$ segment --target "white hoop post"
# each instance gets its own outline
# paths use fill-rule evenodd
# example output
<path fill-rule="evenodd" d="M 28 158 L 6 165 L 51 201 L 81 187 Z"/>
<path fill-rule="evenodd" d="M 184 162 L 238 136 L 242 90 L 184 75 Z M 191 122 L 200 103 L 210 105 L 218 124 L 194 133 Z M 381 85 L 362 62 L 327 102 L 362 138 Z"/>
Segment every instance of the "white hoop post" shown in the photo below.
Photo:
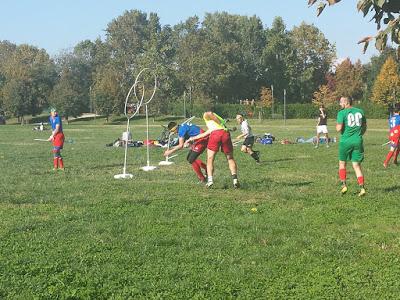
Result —
<path fill-rule="evenodd" d="M 129 179 L 133 178 L 133 174 L 126 173 L 127 160 L 128 140 L 130 129 L 130 119 L 132 118 L 138 113 L 143 101 L 143 97 L 137 102 L 135 111 L 133 111 L 131 115 L 129 115 L 128 110 L 128 106 L 127 106 L 129 98 L 137 83 L 137 78 L 134 83 L 131 87 L 126 97 L 125 105 L 124 109 L 124 113 L 127 119 L 127 124 L 126 131 L 128 134 L 126 142 L 125 140 L 124 162 L 123 169 L 123 173 L 121 174 L 114 175 L 115 180 L 116 179 Z"/>
<path fill-rule="evenodd" d="M 153 92 L 149 99 L 148 100 L 144 102 L 145 107 L 146 121 L 146 137 L 147 141 L 146 150 L 147 165 L 143 167 L 140 168 L 141 170 L 146 171 L 151 171 L 156 169 L 158 167 L 154 166 L 150 166 L 150 151 L 149 132 L 149 128 L 148 109 L 148 105 L 152 100 L 153 99 L 156 92 L 157 86 L 157 78 L 155 74 L 154 75 L 154 85 Z M 140 82 L 138 80 L 140 76 L 144 71 L 149 70 L 149 68 L 145 68 L 141 70 L 137 76 L 136 80 L 136 84 Z M 145 86 L 143 83 L 142 89 L 143 87 L 142 96 L 141 98 L 143 102 L 145 91 Z M 135 84 L 134 91 L 135 97 L 138 99 L 136 88 Z"/>

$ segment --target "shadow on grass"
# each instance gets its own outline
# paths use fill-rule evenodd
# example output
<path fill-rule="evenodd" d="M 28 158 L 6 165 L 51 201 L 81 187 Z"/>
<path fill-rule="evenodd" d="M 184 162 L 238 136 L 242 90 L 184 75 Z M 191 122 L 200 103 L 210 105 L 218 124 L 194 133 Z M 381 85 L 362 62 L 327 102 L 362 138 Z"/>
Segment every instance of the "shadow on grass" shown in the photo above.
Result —
<path fill-rule="evenodd" d="M 388 192 L 399 192 L 400 190 L 400 185 L 397 185 L 389 187 L 383 189 L 383 191 Z"/>
<path fill-rule="evenodd" d="M 282 159 L 269 160 L 265 161 L 261 161 L 260 165 L 261 164 L 275 163 L 287 161 L 292 161 L 296 159 L 293 158 L 280 158 Z"/>

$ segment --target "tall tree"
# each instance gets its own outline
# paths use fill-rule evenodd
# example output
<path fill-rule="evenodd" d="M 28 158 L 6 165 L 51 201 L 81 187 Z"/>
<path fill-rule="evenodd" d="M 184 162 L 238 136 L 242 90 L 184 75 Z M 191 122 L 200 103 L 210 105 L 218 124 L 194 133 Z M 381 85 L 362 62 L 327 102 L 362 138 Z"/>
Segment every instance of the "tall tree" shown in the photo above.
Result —
<path fill-rule="evenodd" d="M 266 42 L 262 55 L 263 73 L 262 80 L 270 86 L 273 86 L 274 90 L 274 98 L 279 99 L 283 99 L 283 90 L 285 89 L 291 91 L 290 86 L 295 76 L 295 68 L 294 63 L 295 59 L 295 55 L 292 41 L 286 28 L 286 25 L 281 17 L 276 17 L 273 21 L 271 29 L 266 29 Z"/>
<path fill-rule="evenodd" d="M 335 46 L 330 43 L 319 29 L 313 25 L 310 25 L 303 22 L 300 26 L 294 27 L 290 34 L 291 39 L 295 50 L 295 73 L 291 77 L 296 81 L 294 86 L 298 93 L 300 99 L 295 99 L 301 102 L 311 102 L 313 93 L 324 81 L 325 76 L 328 72 L 336 56 Z"/>
<path fill-rule="evenodd" d="M 398 102 L 400 95 L 400 78 L 398 70 L 398 66 L 394 58 L 390 56 L 383 65 L 381 70 L 375 82 L 373 90 L 372 99 L 374 102 L 389 105 L 393 105 Z"/>
<path fill-rule="evenodd" d="M 364 88 L 363 77 L 363 67 L 360 61 L 357 61 L 354 65 L 348 57 L 341 63 L 336 67 L 335 78 L 336 85 L 335 89 L 335 93 L 336 99 L 344 95 L 349 96 L 355 99 L 360 99 L 362 96 Z"/>
<path fill-rule="evenodd" d="M 43 49 L 39 49 L 35 47 L 27 45 L 20 45 L 4 63 L 4 74 L 6 78 L 6 82 L 3 88 L 8 92 L 3 94 L 5 105 L 5 109 L 14 115 L 20 117 L 29 114 L 34 115 L 41 112 L 43 108 L 47 105 L 49 95 L 50 95 L 56 76 L 54 63 Z M 21 95 L 22 102 L 17 105 L 12 105 L 13 100 L 9 91 L 18 91 Z"/>

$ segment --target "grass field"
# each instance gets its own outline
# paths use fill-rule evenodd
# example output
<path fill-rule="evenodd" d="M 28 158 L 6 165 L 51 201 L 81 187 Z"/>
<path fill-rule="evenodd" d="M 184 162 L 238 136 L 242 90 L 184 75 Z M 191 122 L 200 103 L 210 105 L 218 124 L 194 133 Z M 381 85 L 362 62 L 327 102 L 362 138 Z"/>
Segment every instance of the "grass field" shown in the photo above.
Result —
<path fill-rule="evenodd" d="M 289 299 L 399 299 L 400 282 L 400 217 L 398 169 L 392 165 L 386 170 L 381 166 L 388 149 L 380 145 L 386 141 L 387 129 L 385 120 L 370 120 L 365 140 L 366 158 L 363 164 L 368 195 L 361 200 L 356 194 L 358 190 L 353 171 L 349 175 L 349 193 L 343 197 L 338 194 L 340 186 L 337 177 L 337 145 L 315 149 L 310 144 L 258 146 L 263 162 L 257 166 L 252 159 L 236 150 L 241 190 L 233 190 L 226 162 L 220 153 L 216 160 L 215 188 L 208 190 L 198 183 L 186 160 L 186 150 L 181 151 L 174 166 L 160 168 L 153 172 L 141 172 L 138 167 L 145 165 L 145 148 L 130 148 L 128 158 L 128 171 L 134 175 L 133 180 L 115 181 L 112 176 L 122 172 L 123 148 L 106 148 L 124 129 L 123 125 L 106 126 L 89 122 L 78 122 L 63 126 L 67 139 L 73 139 L 74 143 L 66 143 L 63 151 L 66 171 L 52 172 L 51 144 L 32 141 L 36 138 L 48 138 L 48 133 L 33 132 L 29 126 L 7 125 L 0 128 L 0 299 L 172 299 L 230 299 Z M 314 136 L 314 120 L 289 120 L 285 128 L 280 121 L 251 122 L 256 133 L 272 132 L 278 139 Z M 137 139 L 144 139 L 144 120 L 134 121 L 133 136 Z M 161 159 L 162 148 L 151 149 L 151 162 L 158 163 Z M 162 127 L 152 123 L 152 138 L 159 135 Z"/>

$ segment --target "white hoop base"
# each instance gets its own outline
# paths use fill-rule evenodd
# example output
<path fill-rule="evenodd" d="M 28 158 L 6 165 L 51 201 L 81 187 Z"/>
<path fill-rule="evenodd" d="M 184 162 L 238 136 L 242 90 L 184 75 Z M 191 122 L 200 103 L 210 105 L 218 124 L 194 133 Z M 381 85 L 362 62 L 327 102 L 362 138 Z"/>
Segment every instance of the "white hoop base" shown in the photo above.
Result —
<path fill-rule="evenodd" d="M 160 161 L 159 164 L 161 166 L 168 166 L 174 164 L 174 162 L 173 161 L 169 161 L 165 160 L 167 161 Z"/>
<path fill-rule="evenodd" d="M 127 174 L 123 173 L 125 174 L 120 174 L 114 175 L 114 179 L 129 179 L 133 178 L 133 175 L 131 174 Z"/>
<path fill-rule="evenodd" d="M 152 171 L 156 169 L 158 167 L 154 166 L 143 166 L 145 167 L 141 167 L 140 169 L 147 172 L 148 171 Z"/>

